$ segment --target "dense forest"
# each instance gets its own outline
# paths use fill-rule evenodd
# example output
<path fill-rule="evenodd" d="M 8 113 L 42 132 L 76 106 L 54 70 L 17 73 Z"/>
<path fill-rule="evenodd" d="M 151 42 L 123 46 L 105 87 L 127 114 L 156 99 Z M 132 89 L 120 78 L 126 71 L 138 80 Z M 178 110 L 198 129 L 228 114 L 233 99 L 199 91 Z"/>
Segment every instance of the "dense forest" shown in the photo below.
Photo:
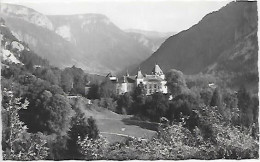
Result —
<path fill-rule="evenodd" d="M 7 28 L 2 25 L 1 30 L 2 37 L 1 48 L 11 51 L 22 63 L 15 63 L 2 59 L 1 79 L 2 101 L 2 141 L 3 159 L 8 160 L 52 160 L 79 159 L 83 160 L 104 159 L 124 160 L 129 159 L 146 159 L 150 160 L 163 159 L 240 159 L 259 158 L 259 137 L 258 108 L 259 102 L 257 94 L 252 94 L 242 84 L 238 91 L 226 86 L 225 81 L 203 74 L 190 76 L 186 76 L 180 71 L 172 69 L 166 73 L 166 77 L 169 94 L 155 93 L 149 96 L 145 95 L 144 88 L 142 84 L 135 88 L 134 92 L 118 96 L 115 92 L 114 84 L 106 77 L 102 82 L 89 82 L 92 78 L 81 69 L 74 66 L 62 69 L 51 66 L 48 61 L 38 56 L 24 43 L 16 39 Z M 98 107 L 110 110 L 119 114 L 130 114 L 137 120 L 157 123 L 156 129 L 157 135 L 150 139 L 129 138 L 123 142 L 109 143 L 100 134 L 94 118 L 86 118 L 82 108 L 82 103 L 86 109 L 89 106 L 93 108 Z M 68 95 L 76 95 L 93 100 L 91 105 L 84 104 L 80 99 L 69 100 Z M 20 51 L 13 47 L 12 42 L 16 41 L 26 47 Z M 90 87 L 88 94 L 84 93 L 87 83 Z M 208 85 L 213 82 L 217 85 L 214 88 Z"/>

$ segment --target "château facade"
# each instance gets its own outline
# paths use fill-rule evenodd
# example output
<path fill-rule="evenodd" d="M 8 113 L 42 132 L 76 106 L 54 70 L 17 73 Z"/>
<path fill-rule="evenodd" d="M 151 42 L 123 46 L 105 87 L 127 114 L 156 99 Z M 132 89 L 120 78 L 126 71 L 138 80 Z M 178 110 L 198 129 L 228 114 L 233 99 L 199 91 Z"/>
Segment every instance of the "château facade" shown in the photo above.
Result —
<path fill-rule="evenodd" d="M 143 84 L 146 94 L 146 95 L 150 95 L 156 92 L 167 93 L 167 88 L 166 83 L 165 76 L 159 65 L 155 64 L 154 68 L 152 70 L 151 74 L 147 74 L 143 75 L 140 69 L 138 71 L 136 75 L 132 76 L 129 75 L 128 72 L 122 77 L 118 79 L 117 77 L 110 75 L 106 76 L 114 83 L 115 83 L 116 93 L 119 95 L 123 94 L 127 92 L 133 92 L 136 87 L 140 84 Z"/>

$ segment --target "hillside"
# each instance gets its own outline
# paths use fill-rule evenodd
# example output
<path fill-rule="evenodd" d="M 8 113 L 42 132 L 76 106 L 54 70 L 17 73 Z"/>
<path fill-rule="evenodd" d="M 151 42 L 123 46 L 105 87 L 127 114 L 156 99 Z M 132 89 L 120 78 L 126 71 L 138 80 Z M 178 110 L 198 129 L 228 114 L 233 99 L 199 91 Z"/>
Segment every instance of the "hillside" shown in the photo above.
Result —
<path fill-rule="evenodd" d="M 155 52 L 160 46 L 168 37 L 167 36 L 163 37 L 158 36 L 156 37 L 150 37 L 140 33 L 132 32 L 128 32 L 128 36 L 129 35 L 133 38 L 138 42 L 144 46 L 150 49 L 151 49 L 152 52 Z"/>
<path fill-rule="evenodd" d="M 33 60 L 35 64 L 44 66 L 48 66 L 49 64 L 47 60 L 43 59 L 37 55 L 29 48 L 27 44 L 17 39 L 12 33 L 9 28 L 5 25 L 5 22 L 1 17 L 0 22 L 0 29 L 1 47 L 1 51 L 0 49 L 1 54 L 1 58 L 2 66 L 10 67 L 9 66 L 5 64 L 15 64 L 23 66 L 24 64 L 25 66 L 28 64 L 28 60 Z"/>
<path fill-rule="evenodd" d="M 87 72 L 96 73 L 104 75 L 110 72 L 115 73 L 134 64 L 139 64 L 148 57 L 158 48 L 162 41 L 156 42 L 150 39 L 141 40 L 144 36 L 139 34 L 138 38 L 134 37 L 130 34 L 120 29 L 104 15 L 98 14 L 63 15 L 49 16 L 40 13 L 32 9 L 23 6 L 7 4 L 1 4 L 1 16 L 5 19 L 7 27 L 9 26 L 13 34 L 22 41 L 26 42 L 29 46 L 31 48 L 42 57 L 48 59 L 51 64 L 62 68 L 74 65 L 83 69 Z"/>
<path fill-rule="evenodd" d="M 149 31 L 137 29 L 127 29 L 124 31 L 131 33 L 138 33 L 143 35 L 148 38 L 152 39 L 153 38 L 157 39 L 158 38 L 165 38 L 165 39 L 169 37 L 170 36 L 177 34 L 177 32 L 165 32 Z"/>
<path fill-rule="evenodd" d="M 147 122 L 142 122 L 145 123 L 149 126 L 144 127 L 141 125 L 145 125 L 145 124 L 139 125 L 140 121 L 129 119 L 133 116 L 131 115 L 125 115 L 117 114 L 109 110 L 102 108 L 96 109 L 98 108 L 92 109 L 94 108 L 84 108 L 83 111 L 85 113 L 86 117 L 91 117 L 95 118 L 98 127 L 101 135 L 107 139 L 110 143 L 118 142 L 126 140 L 129 137 L 134 137 L 139 138 L 150 139 L 154 136 L 156 136 L 156 131 L 154 130 L 150 130 L 146 127 L 152 127 L 154 124 Z"/>
<path fill-rule="evenodd" d="M 224 73 L 232 72 L 233 73 L 247 73 L 249 72 L 257 74 L 257 57 L 258 45 L 256 37 L 257 25 L 257 6 L 256 2 L 232 2 L 218 11 L 217 11 L 207 15 L 197 24 L 188 29 L 173 36 L 166 40 L 154 54 L 140 65 L 143 71 L 147 73 L 151 70 L 154 63 L 158 63 L 164 71 L 174 68 L 180 70 L 185 74 L 196 74 L 200 72 L 208 72 L 212 73 L 214 70 L 216 74 L 220 70 Z M 227 67 L 230 63 L 234 67 Z M 246 68 L 248 64 L 250 67 Z M 236 65 L 238 67 L 234 69 Z"/>
<path fill-rule="evenodd" d="M 80 49 L 84 52 L 84 57 L 87 57 L 97 63 L 93 66 L 104 66 L 103 71 L 109 72 L 109 70 L 115 72 L 120 70 L 134 63 L 140 62 L 145 59 L 149 57 L 152 52 L 148 48 L 141 44 L 131 37 L 126 33 L 121 30 L 109 20 L 106 16 L 98 14 L 86 14 L 82 15 L 78 15 L 56 16 L 48 16 L 54 25 L 55 31 L 57 33 L 74 44 Z"/>
<path fill-rule="evenodd" d="M 157 134 L 154 130 L 150 130 L 142 127 L 134 120 L 130 120 L 131 115 L 123 115 L 117 114 L 107 109 L 100 107 L 91 108 L 86 106 L 84 102 L 79 102 L 81 103 L 80 107 L 87 118 L 94 117 L 101 135 L 107 139 L 111 143 L 122 141 L 124 141 L 130 137 L 138 137 L 147 139 Z M 12 69 L 15 67 L 21 67 L 21 71 L 16 70 L 19 76 L 14 78 L 22 78 L 23 74 L 35 77 L 38 77 L 34 75 L 36 70 L 31 73 L 25 70 L 27 66 L 26 60 L 24 55 L 29 55 L 35 59 L 31 60 L 38 65 L 47 66 L 47 61 L 42 59 L 33 52 L 25 43 L 18 40 L 11 32 L 7 26 L 5 26 L 4 22 L 1 18 L 0 23 L 0 37 L 3 38 L 1 42 L 2 47 L 0 52 L 2 57 L 1 61 L 2 63 L 2 86 L 6 88 L 6 82 L 9 81 L 7 77 L 9 68 Z M 103 80 L 104 78 L 100 76 L 89 75 L 90 82 L 98 82 L 98 80 Z M 20 85 L 19 86 L 19 90 L 24 92 L 25 90 L 21 88 L 27 86 L 28 84 L 19 80 Z M 153 126 L 153 124 L 148 123 L 145 125 L 149 125 Z M 17 82 L 11 83 L 15 85 L 18 83 Z M 64 98 L 67 95 L 63 94 Z M 41 80 L 40 77 L 36 79 Z"/>
<path fill-rule="evenodd" d="M 75 60 L 79 60 L 81 53 L 82 55 L 82 51 L 78 50 L 76 47 L 60 37 L 53 32 L 45 28 L 40 27 L 22 20 L 14 17 L 4 17 L 6 21 L 6 25 L 10 28 L 13 34 L 21 41 L 23 41 L 27 43 L 31 49 L 32 49 L 38 54 L 42 57 L 48 59 L 52 65 L 55 65 L 62 68 L 67 66 L 71 66 L 71 64 L 73 64 L 77 65 Z"/>

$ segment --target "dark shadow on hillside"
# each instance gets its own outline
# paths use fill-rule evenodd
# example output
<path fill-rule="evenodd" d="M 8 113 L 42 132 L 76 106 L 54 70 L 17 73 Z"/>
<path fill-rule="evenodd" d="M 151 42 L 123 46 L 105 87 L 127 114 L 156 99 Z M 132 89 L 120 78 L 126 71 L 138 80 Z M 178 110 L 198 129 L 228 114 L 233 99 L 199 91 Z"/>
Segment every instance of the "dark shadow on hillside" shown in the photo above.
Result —
<path fill-rule="evenodd" d="M 122 119 L 122 122 L 127 125 L 135 125 L 140 127 L 146 129 L 154 131 L 157 131 L 158 129 L 159 123 L 148 122 L 146 121 L 136 120 L 136 118 L 132 117 L 128 118 L 126 118 Z"/>

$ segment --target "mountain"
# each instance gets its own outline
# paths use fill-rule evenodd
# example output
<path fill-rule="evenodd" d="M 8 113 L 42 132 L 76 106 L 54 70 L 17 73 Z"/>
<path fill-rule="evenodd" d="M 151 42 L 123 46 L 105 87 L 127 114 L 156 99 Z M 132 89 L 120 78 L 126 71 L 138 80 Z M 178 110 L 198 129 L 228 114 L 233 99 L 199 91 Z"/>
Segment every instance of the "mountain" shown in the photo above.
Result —
<path fill-rule="evenodd" d="M 151 31 L 136 29 L 127 29 L 124 31 L 131 33 L 138 33 L 143 35 L 147 37 L 148 38 L 167 38 L 173 35 L 177 34 L 177 32 L 165 32 Z"/>
<path fill-rule="evenodd" d="M 168 37 L 156 37 L 150 38 L 144 35 L 139 33 L 129 32 L 128 33 L 129 35 L 138 42 L 149 49 L 151 49 L 152 53 L 156 51 L 160 46 L 167 38 Z"/>
<path fill-rule="evenodd" d="M 9 68 L 8 64 L 9 65 L 15 64 L 23 66 L 24 65 L 27 67 L 30 63 L 28 62 L 33 61 L 35 65 L 40 66 L 49 66 L 49 64 L 47 60 L 43 59 L 37 55 L 29 48 L 27 44 L 17 39 L 11 32 L 9 28 L 5 25 L 5 21 L 1 17 L 0 22 L 0 36 L 1 44 L 0 42 L 1 48 L 0 52 L 1 54 L 1 60 L 2 66 Z M 19 69 L 17 72 L 18 73 Z"/>
<path fill-rule="evenodd" d="M 128 29 L 124 31 L 126 32 L 131 36 L 137 41 L 142 44 L 148 48 L 152 50 L 152 52 L 155 52 L 166 39 L 175 34 L 177 33 L 173 32 L 165 32 L 149 31 L 134 29 Z"/>
<path fill-rule="evenodd" d="M 185 74 L 196 74 L 201 72 L 219 74 L 219 76 L 225 76 L 230 77 L 232 73 L 233 79 L 239 76 L 243 78 L 247 74 L 252 74 L 253 80 L 258 81 L 257 63 L 258 53 L 257 30 L 257 2 L 232 2 L 218 10 L 207 15 L 197 24 L 188 29 L 168 38 L 153 55 L 143 62 L 140 66 L 145 73 L 149 72 L 153 67 L 154 63 L 158 63 L 164 71 L 174 68 L 180 70 Z"/>
<path fill-rule="evenodd" d="M 39 13 L 32 9 L 17 5 L 2 4 L 1 5 L 1 17 L 5 18 L 5 23 L 10 29 L 12 33 L 18 40 L 23 41 L 28 44 L 30 48 L 42 57 L 48 59 L 50 63 L 56 66 L 61 67 L 71 66 L 71 64 L 77 64 L 77 60 L 84 59 L 82 58 L 83 52 L 77 48 L 72 44 L 62 38 L 53 31 L 53 25 L 49 18 Z"/>
<path fill-rule="evenodd" d="M 113 72 L 121 70 L 123 68 L 135 63 L 140 62 L 149 57 L 152 53 L 150 49 L 142 44 L 141 44 L 134 39 L 111 22 L 106 16 L 99 14 L 85 14 L 81 15 L 74 15 L 48 16 L 53 23 L 55 32 L 57 33 L 84 51 L 84 55 L 89 57 L 88 58 L 97 62 L 97 65 L 105 65 L 104 69 L 107 68 L 113 71 Z"/>
<path fill-rule="evenodd" d="M 134 64 L 139 64 L 151 55 L 155 49 L 155 46 L 147 46 L 146 44 L 127 32 L 124 31 L 119 28 L 105 16 L 100 14 L 59 15 L 44 15 L 32 9 L 23 6 L 7 4 L 1 4 L 1 15 L 5 20 L 7 25 L 11 30 L 13 34 L 22 41 L 26 42 L 29 46 L 32 49 L 42 57 L 48 59 L 51 64 L 62 68 L 74 65 L 83 69 L 88 72 L 93 73 L 106 74 L 109 72 L 117 72 Z M 157 42 L 156 48 L 159 48 Z"/>
<path fill-rule="evenodd" d="M 52 24 L 48 18 L 44 15 L 35 11 L 35 10 L 25 7 L 23 7 L 19 5 L 7 4 L 1 3 L 1 14 L 7 15 L 11 17 L 16 17 L 21 19 L 25 21 L 36 25 L 44 28 L 52 30 L 53 28 Z"/>

